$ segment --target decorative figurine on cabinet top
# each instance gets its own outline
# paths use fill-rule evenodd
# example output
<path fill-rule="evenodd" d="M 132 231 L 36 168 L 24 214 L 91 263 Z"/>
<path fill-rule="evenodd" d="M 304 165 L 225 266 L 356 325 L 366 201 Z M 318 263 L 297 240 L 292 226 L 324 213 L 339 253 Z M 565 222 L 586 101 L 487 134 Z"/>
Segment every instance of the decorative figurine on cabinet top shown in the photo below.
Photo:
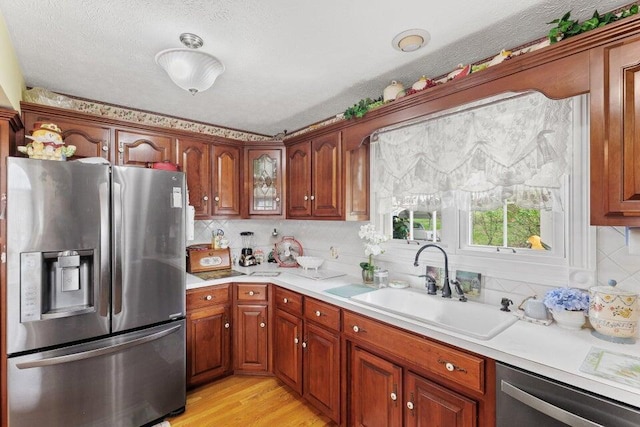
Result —
<path fill-rule="evenodd" d="M 38 159 L 64 161 L 75 153 L 76 149 L 74 145 L 65 146 L 62 136 L 62 131 L 56 124 L 36 122 L 31 136 L 24 137 L 33 140 L 25 146 L 18 147 L 18 151 L 27 155 L 31 158 Z"/>

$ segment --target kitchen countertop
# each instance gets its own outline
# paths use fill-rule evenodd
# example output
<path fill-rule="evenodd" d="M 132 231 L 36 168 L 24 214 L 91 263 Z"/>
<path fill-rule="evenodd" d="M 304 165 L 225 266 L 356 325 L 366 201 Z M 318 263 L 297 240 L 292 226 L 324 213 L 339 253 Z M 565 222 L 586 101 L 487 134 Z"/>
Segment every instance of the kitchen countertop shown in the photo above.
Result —
<path fill-rule="evenodd" d="M 187 289 L 232 282 L 239 283 L 271 283 L 367 316 L 384 322 L 434 339 L 574 386 L 640 408 L 640 388 L 620 383 L 583 372 L 578 370 L 592 347 L 640 357 L 640 341 L 633 344 L 616 344 L 593 337 L 589 330 L 571 331 L 560 328 L 554 323 L 548 326 L 519 321 L 489 340 L 481 340 L 469 337 L 369 306 L 325 292 L 327 289 L 350 284 L 361 283 L 361 278 L 347 275 L 323 280 L 308 279 L 291 273 L 291 268 L 281 268 L 273 264 L 233 268 L 248 275 L 206 281 L 187 273 Z M 279 272 L 279 276 L 269 277 L 249 275 L 253 272 Z"/>

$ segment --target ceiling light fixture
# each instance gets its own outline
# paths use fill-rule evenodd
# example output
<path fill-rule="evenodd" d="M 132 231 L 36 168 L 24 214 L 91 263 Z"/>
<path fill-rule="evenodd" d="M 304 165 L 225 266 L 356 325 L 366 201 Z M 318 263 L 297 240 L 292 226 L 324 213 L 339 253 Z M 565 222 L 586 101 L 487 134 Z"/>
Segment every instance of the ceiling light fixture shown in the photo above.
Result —
<path fill-rule="evenodd" d="M 401 32 L 392 39 L 392 45 L 394 49 L 404 52 L 411 52 L 419 49 L 426 45 L 430 40 L 430 35 L 427 31 L 420 29 L 412 29 Z"/>
<path fill-rule="evenodd" d="M 223 64 L 215 57 L 207 53 L 195 50 L 203 45 L 203 40 L 199 36 L 189 33 L 184 33 L 180 35 L 180 40 L 186 48 L 177 48 L 164 50 L 155 55 L 155 62 L 164 69 L 175 84 L 181 88 L 190 92 L 194 95 L 211 87 L 219 75 L 223 73 L 225 69 Z"/>

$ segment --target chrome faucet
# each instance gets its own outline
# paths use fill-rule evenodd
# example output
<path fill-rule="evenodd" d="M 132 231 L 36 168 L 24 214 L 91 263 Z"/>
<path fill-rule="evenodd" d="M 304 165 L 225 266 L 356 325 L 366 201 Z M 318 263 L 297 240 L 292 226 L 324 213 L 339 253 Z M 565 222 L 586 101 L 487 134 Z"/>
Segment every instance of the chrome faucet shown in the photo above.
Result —
<path fill-rule="evenodd" d="M 426 244 L 420 248 L 416 254 L 414 262 L 414 266 L 419 266 L 418 260 L 420 255 L 422 251 L 430 247 L 436 248 L 441 251 L 444 257 L 444 283 L 442 291 L 442 297 L 447 298 L 451 298 L 452 293 L 451 290 L 449 278 L 448 261 L 448 257 L 444 249 L 439 246 L 435 244 Z"/>

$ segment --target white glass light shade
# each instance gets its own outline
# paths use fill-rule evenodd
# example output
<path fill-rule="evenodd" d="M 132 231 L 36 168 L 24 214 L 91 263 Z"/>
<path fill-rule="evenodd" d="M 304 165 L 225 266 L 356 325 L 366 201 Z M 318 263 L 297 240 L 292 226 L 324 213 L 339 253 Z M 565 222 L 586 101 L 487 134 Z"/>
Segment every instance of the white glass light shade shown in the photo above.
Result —
<path fill-rule="evenodd" d="M 207 53 L 191 49 L 177 48 L 164 50 L 158 53 L 155 58 L 156 63 L 162 67 L 177 86 L 194 94 L 205 90 L 211 87 L 218 76 L 224 72 L 224 65 L 215 57 Z"/>

